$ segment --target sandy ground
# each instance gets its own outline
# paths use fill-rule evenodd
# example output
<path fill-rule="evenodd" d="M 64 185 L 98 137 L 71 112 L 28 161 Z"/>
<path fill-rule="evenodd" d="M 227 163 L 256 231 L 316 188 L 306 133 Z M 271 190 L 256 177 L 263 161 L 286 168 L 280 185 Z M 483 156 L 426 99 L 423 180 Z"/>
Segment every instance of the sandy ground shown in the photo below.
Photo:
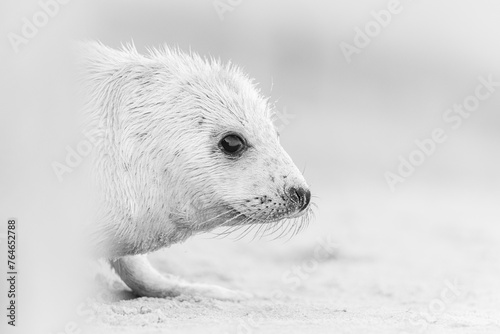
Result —
<path fill-rule="evenodd" d="M 177 274 L 192 281 L 209 282 L 253 293 L 255 297 L 247 301 L 232 302 L 182 296 L 172 299 L 136 298 L 125 295 L 117 301 L 96 301 L 91 304 L 96 320 L 87 332 L 96 333 L 500 333 L 500 250 L 498 220 L 499 215 L 492 198 L 461 197 L 456 194 L 429 193 L 416 196 L 410 193 L 384 197 L 374 195 L 361 198 L 357 195 L 317 200 L 319 207 L 316 218 L 307 231 L 287 242 L 282 240 L 236 241 L 229 239 L 214 239 L 204 236 L 152 255 L 150 260 L 162 271 Z"/>

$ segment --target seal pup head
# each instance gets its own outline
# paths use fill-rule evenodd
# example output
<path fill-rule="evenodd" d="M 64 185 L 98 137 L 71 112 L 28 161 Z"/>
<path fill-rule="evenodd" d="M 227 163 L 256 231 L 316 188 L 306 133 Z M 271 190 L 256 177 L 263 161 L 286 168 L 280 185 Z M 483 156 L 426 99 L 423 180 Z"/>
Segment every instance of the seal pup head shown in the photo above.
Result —
<path fill-rule="evenodd" d="M 311 193 L 303 176 L 279 142 L 279 135 L 273 123 L 273 110 L 266 99 L 262 97 L 252 81 L 235 66 L 223 65 L 214 61 L 206 61 L 194 56 L 191 60 L 199 64 L 184 78 L 178 95 L 180 107 L 175 109 L 181 114 L 189 115 L 187 122 L 182 128 L 189 129 L 176 138 L 177 155 L 171 160 L 177 163 L 176 171 L 183 171 L 175 177 L 184 180 L 185 189 L 191 193 L 184 197 L 192 208 L 184 210 L 189 214 L 187 221 L 205 230 L 220 226 L 235 227 L 250 224 L 267 224 L 264 229 L 272 229 L 270 223 L 276 223 L 286 219 L 305 218 L 295 220 L 288 225 L 281 224 L 282 229 L 299 229 L 300 225 L 307 222 L 310 212 Z"/>
<path fill-rule="evenodd" d="M 149 251 L 184 239 L 190 235 L 223 226 L 233 229 L 248 225 L 272 226 L 296 231 L 309 220 L 311 194 L 304 178 L 280 144 L 279 137 L 272 120 L 273 109 L 248 77 L 236 67 L 167 48 L 152 51 L 146 56 L 139 54 L 134 47 L 126 47 L 120 51 L 106 47 L 99 43 L 84 43 L 80 49 L 83 56 L 88 100 L 86 107 L 89 123 L 94 125 L 103 141 L 95 150 L 95 162 L 97 177 L 103 192 L 103 215 L 101 227 L 104 237 L 122 245 L 119 253 L 135 253 Z M 290 223 L 281 221 L 292 218 Z"/>

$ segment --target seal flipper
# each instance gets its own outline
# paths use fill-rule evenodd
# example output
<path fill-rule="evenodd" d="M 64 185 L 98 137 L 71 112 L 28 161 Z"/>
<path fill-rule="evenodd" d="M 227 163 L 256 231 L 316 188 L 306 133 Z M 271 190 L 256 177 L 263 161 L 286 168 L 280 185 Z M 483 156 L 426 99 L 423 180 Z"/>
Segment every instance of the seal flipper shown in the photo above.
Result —
<path fill-rule="evenodd" d="M 174 276 L 165 276 L 159 273 L 150 263 L 146 255 L 136 255 L 132 256 L 126 256 L 110 261 L 110 263 L 120 277 L 127 286 L 132 289 L 135 294 L 142 297 L 175 297 L 181 295 L 185 295 L 200 296 L 222 300 L 242 300 L 251 298 L 251 295 L 245 292 L 236 291 L 213 285 L 186 282 Z"/>

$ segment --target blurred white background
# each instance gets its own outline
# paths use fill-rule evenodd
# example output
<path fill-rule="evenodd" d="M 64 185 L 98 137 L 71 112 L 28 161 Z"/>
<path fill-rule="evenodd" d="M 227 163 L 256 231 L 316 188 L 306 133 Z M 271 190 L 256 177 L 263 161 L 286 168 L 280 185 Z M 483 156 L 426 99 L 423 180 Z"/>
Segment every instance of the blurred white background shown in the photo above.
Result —
<path fill-rule="evenodd" d="M 64 275 L 66 268 L 54 268 L 50 261 L 60 262 L 67 244 L 66 233 L 86 219 L 86 196 L 79 192 L 83 187 L 80 167 L 66 176 L 61 184 L 50 165 L 65 158 L 67 145 L 74 147 L 82 139 L 73 97 L 70 41 L 96 39 L 115 48 L 132 40 L 140 51 L 164 44 L 237 63 L 256 79 L 264 95 L 292 117 L 282 124 L 281 141 L 309 182 L 318 208 L 309 229 L 289 242 L 206 240 L 201 237 L 157 256 L 157 265 L 174 253 L 196 262 L 202 257 L 209 265 L 212 259 L 235 253 L 206 271 L 224 271 L 229 267 L 244 271 L 245 263 L 265 258 L 276 273 L 261 278 L 270 286 L 283 284 L 279 274 L 311 248 L 318 236 L 331 235 L 347 258 L 370 258 L 375 262 L 364 271 L 352 261 L 346 265 L 359 269 L 367 281 L 348 284 L 356 274 L 334 262 L 315 279 L 337 283 L 323 290 L 308 280 L 303 287 L 304 299 L 325 298 L 344 302 L 354 308 L 370 301 L 357 299 L 355 291 L 370 294 L 371 283 L 378 282 L 406 307 L 420 297 L 424 306 L 433 296 L 405 295 L 410 276 L 431 291 L 438 290 L 447 274 L 467 281 L 472 295 L 468 301 L 484 315 L 498 307 L 498 268 L 500 176 L 500 86 L 456 129 L 442 119 L 447 110 L 474 94 L 482 76 L 500 82 L 500 2 L 491 0 L 399 1 L 399 13 L 347 62 L 341 48 L 342 43 L 354 44 L 356 30 L 375 20 L 372 11 L 387 10 L 390 1 L 193 1 L 74 1 L 59 5 L 58 11 L 28 39 L 21 30 L 42 8 L 38 1 L 3 0 L 0 6 L 0 93 L 0 218 L 18 217 L 21 228 L 20 257 L 24 268 L 22 292 L 25 324 L 48 301 L 35 296 L 66 295 L 63 288 L 41 292 L 56 274 Z M 434 128 L 442 128 L 448 139 L 392 192 L 385 178 L 386 171 L 396 173 L 402 156 L 407 159 L 417 147 L 414 141 L 430 138 Z M 229 281 L 240 288 L 264 290 L 255 269 L 244 278 L 228 271 Z M 203 272 L 174 265 L 174 271 L 203 280 Z M 500 324 L 492 317 L 469 326 Z M 27 39 L 13 48 L 12 33 Z M 64 320 L 50 320 L 53 331 Z M 56 304 L 62 319 L 71 318 L 60 310 L 63 306 Z M 47 321 L 45 312 L 37 321 Z M 424 273 L 435 273 L 431 281 Z M 204 251 L 208 244 L 213 253 Z"/>

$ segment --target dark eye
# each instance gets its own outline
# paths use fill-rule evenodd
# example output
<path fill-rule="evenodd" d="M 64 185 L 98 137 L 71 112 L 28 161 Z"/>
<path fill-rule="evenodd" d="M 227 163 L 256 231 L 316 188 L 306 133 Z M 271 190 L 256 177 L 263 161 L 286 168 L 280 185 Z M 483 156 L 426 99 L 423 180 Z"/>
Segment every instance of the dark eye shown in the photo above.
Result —
<path fill-rule="evenodd" d="M 219 143 L 221 150 L 230 155 L 235 155 L 241 152 L 245 147 L 245 145 L 243 139 L 239 136 L 234 134 L 230 134 L 221 139 Z"/>

